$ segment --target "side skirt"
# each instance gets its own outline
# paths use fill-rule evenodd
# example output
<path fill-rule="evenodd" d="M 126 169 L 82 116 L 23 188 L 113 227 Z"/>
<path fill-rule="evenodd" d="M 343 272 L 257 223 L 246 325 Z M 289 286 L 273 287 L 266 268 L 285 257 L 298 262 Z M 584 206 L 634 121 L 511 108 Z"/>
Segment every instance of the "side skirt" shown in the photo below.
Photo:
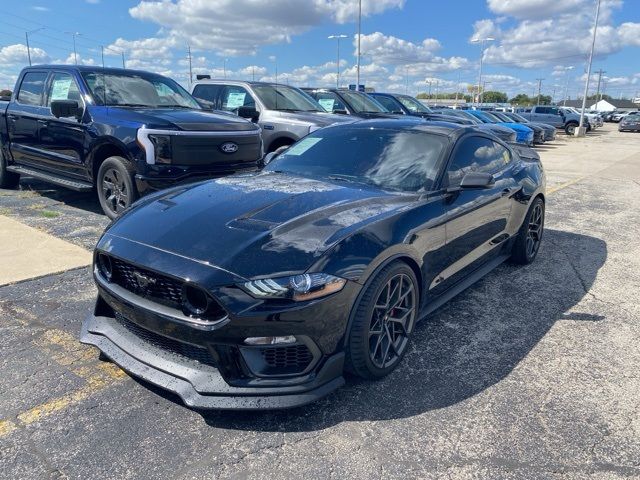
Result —
<path fill-rule="evenodd" d="M 422 320 L 431 313 L 439 308 L 454 297 L 474 284 L 509 258 L 510 254 L 505 253 L 488 262 L 473 272 L 466 278 L 454 285 L 424 306 L 418 317 L 418 321 Z"/>

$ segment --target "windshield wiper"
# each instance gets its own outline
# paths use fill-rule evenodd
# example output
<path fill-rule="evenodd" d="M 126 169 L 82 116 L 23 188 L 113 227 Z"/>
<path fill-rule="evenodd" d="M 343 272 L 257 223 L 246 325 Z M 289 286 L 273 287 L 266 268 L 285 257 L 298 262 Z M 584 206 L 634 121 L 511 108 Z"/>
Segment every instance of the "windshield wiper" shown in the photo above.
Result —
<path fill-rule="evenodd" d="M 183 105 L 175 104 L 169 104 L 165 105 L 159 105 L 158 107 L 174 108 L 193 109 L 199 109 L 196 107 L 192 107 Z"/>
<path fill-rule="evenodd" d="M 124 107 L 137 107 L 152 108 L 156 108 L 156 106 L 155 105 L 151 105 L 135 103 L 119 103 L 117 104 L 108 104 L 105 106 Z"/>

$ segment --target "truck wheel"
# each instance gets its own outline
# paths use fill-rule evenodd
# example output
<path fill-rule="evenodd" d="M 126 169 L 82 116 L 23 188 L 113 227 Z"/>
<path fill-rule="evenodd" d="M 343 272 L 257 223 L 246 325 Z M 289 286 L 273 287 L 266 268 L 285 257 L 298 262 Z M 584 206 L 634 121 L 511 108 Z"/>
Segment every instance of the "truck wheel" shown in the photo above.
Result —
<path fill-rule="evenodd" d="M 126 159 L 116 156 L 108 158 L 101 164 L 97 174 L 96 187 L 100 203 L 103 210 L 110 219 L 114 219 L 118 216 L 138 198 L 138 193 L 134 183 L 134 171 Z"/>
<path fill-rule="evenodd" d="M 20 175 L 6 170 L 6 162 L 3 155 L 0 150 L 0 188 L 7 189 L 12 189 L 16 188 L 19 182 Z"/>
<path fill-rule="evenodd" d="M 565 127 L 565 133 L 568 135 L 573 136 L 575 132 L 576 127 L 578 127 L 578 124 L 574 122 L 570 122 L 572 123 L 568 123 Z"/>

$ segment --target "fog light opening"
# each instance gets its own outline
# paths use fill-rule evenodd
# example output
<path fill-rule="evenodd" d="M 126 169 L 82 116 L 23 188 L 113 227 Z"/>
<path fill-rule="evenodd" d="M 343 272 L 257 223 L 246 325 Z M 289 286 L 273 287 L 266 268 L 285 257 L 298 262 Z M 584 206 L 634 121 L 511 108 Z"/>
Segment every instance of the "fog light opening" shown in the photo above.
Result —
<path fill-rule="evenodd" d="M 274 345 L 289 344 L 296 343 L 296 337 L 291 335 L 286 336 L 259 337 L 249 337 L 244 340 L 244 343 L 248 345 Z"/>
<path fill-rule="evenodd" d="M 102 275 L 107 281 L 111 281 L 113 274 L 113 267 L 112 263 L 111 258 L 107 255 L 100 253 L 97 258 L 98 268 L 99 271 Z"/>
<path fill-rule="evenodd" d="M 206 312 L 209 306 L 209 295 L 202 289 L 192 285 L 186 285 L 183 290 L 183 303 L 185 308 L 191 315 L 200 316 Z"/>

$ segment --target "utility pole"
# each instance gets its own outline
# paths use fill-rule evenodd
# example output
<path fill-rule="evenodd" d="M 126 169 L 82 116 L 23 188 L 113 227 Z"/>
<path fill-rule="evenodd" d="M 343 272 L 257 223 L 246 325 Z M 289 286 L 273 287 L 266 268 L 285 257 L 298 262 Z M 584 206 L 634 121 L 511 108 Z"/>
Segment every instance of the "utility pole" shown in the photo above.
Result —
<path fill-rule="evenodd" d="M 337 65 L 336 88 L 339 88 L 340 78 L 340 40 L 346 38 L 348 38 L 347 35 L 340 34 L 338 35 L 331 35 L 326 38 L 330 39 L 334 39 L 337 40 Z M 358 85 L 356 85 L 356 91 L 359 89 Z"/>
<path fill-rule="evenodd" d="M 122 60 L 122 66 L 124 70 L 126 68 L 125 63 L 125 56 L 124 51 L 121 52 Z"/>
<path fill-rule="evenodd" d="M 105 68 L 104 59 L 104 46 L 101 45 L 100 48 L 101 46 L 101 56 L 103 70 Z"/>
<path fill-rule="evenodd" d="M 590 51 L 586 78 L 580 118 L 578 130 L 575 133 L 576 136 L 585 136 L 584 125 L 584 116 L 589 87 L 592 63 L 594 53 L 598 22 L 599 16 L 600 6 L 601 0 L 596 0 L 596 7 L 593 31 L 593 36 L 592 43 Z"/>
<path fill-rule="evenodd" d="M 426 80 L 426 84 L 427 83 L 429 87 L 428 92 L 428 97 L 431 101 L 431 84 L 432 84 L 431 80 Z"/>
<path fill-rule="evenodd" d="M 78 63 L 77 59 L 76 42 L 76 36 L 80 36 L 81 34 L 78 32 L 73 32 L 67 31 L 66 34 L 68 34 L 72 35 L 73 40 L 73 44 L 74 62 L 76 66 Z"/>
<path fill-rule="evenodd" d="M 406 83 L 405 90 L 405 94 L 408 95 L 409 82 L 408 69 L 408 65 L 405 65 L 405 75 Z"/>
<path fill-rule="evenodd" d="M 538 78 L 536 79 L 538 82 L 537 105 L 541 104 L 540 103 L 541 89 L 542 80 L 543 82 L 544 78 Z"/>
<path fill-rule="evenodd" d="M 188 51 L 189 71 L 189 84 L 191 87 L 192 83 L 192 56 L 191 51 L 190 44 L 188 44 Z"/>
<path fill-rule="evenodd" d="M 226 73 L 226 64 L 228 60 L 228 59 L 225 58 L 223 62 L 223 75 L 225 80 L 227 78 Z"/>
<path fill-rule="evenodd" d="M 457 105 L 459 92 L 460 86 L 461 74 L 459 71 L 456 87 L 456 97 L 455 95 L 456 107 Z"/>
<path fill-rule="evenodd" d="M 32 64 L 30 53 L 29 34 L 32 34 L 45 29 L 45 27 L 40 28 L 29 31 L 26 31 L 25 34 L 27 51 L 29 66 L 33 65 Z"/>
<path fill-rule="evenodd" d="M 563 106 L 566 106 L 566 101 L 568 93 L 569 83 L 569 76 L 568 72 L 574 68 L 574 66 L 570 66 L 565 68 L 566 83 L 564 96 L 563 101 Z"/>
<path fill-rule="evenodd" d="M 362 0 L 359 0 L 358 9 L 358 29 L 357 36 L 358 34 L 357 41 L 357 72 L 356 87 L 356 91 L 359 91 L 360 81 L 360 67 L 361 51 L 360 47 L 361 43 L 361 27 L 362 5 Z"/>
<path fill-rule="evenodd" d="M 252 66 L 252 81 L 255 81 L 255 66 Z"/>

